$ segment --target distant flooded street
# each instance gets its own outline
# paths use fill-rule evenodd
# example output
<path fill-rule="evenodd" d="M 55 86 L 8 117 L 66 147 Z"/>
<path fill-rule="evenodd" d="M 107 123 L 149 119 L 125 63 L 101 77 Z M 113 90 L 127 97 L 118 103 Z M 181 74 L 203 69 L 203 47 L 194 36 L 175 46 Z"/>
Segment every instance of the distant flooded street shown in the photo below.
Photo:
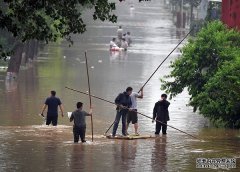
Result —
<path fill-rule="evenodd" d="M 83 52 L 87 51 L 91 89 L 92 94 L 113 102 L 116 96 L 130 86 L 137 92 L 162 61 L 183 38 L 188 33 L 188 29 L 177 29 L 174 23 L 174 18 L 169 7 L 161 0 L 154 0 L 138 3 L 138 1 L 127 1 L 117 4 L 118 24 L 88 20 L 92 17 L 86 13 L 87 32 L 82 35 L 73 36 L 74 44 L 71 48 L 67 42 L 46 45 L 41 52 L 33 68 L 21 70 L 18 80 L 18 84 L 14 82 L 5 82 L 5 73 L 0 73 L 0 172 L 17 171 L 50 171 L 136 171 L 157 171 L 210 171 L 214 169 L 196 169 L 196 158 L 237 158 L 237 168 L 230 171 L 239 171 L 240 165 L 240 130 L 210 128 L 208 120 L 197 113 L 193 113 L 192 107 L 186 106 L 189 99 L 187 91 L 170 100 L 170 120 L 168 124 L 202 139 L 202 142 L 172 128 L 168 127 L 167 135 L 149 139 L 127 140 L 116 140 L 106 139 L 103 135 L 115 118 L 115 105 L 93 98 L 94 142 L 91 142 L 91 129 L 90 118 L 87 116 L 87 144 L 73 144 L 72 125 L 67 117 L 66 113 L 75 110 L 76 101 L 82 101 L 87 112 L 89 108 L 89 101 L 88 96 L 74 92 L 65 88 L 67 86 L 84 92 L 88 92 L 86 66 Z M 178 48 L 162 66 L 144 88 L 144 98 L 138 101 L 138 111 L 151 117 L 154 104 L 159 100 L 162 93 L 160 79 L 171 71 L 169 67 L 171 61 L 179 57 L 180 53 Z M 42 125 L 43 121 L 39 114 L 46 97 L 49 96 L 50 90 L 56 90 L 57 96 L 61 98 L 64 107 L 65 117 L 59 117 L 59 125 L 55 127 Z M 109 52 L 109 41 L 116 36 L 118 25 L 122 25 L 124 32 L 131 31 L 133 43 L 126 52 Z M 155 127 L 151 120 L 139 114 L 139 133 L 154 135 Z M 133 128 L 131 124 L 129 133 L 133 133 Z M 121 131 L 121 125 L 119 125 L 118 133 Z"/>

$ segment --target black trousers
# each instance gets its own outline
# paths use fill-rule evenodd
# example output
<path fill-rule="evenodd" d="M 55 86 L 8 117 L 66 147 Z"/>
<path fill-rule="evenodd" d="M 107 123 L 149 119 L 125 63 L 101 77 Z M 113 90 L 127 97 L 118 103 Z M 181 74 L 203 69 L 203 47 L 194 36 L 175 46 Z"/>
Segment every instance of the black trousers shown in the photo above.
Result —
<path fill-rule="evenodd" d="M 47 115 L 46 121 L 46 125 L 50 125 L 52 123 L 53 126 L 57 126 L 58 121 L 58 117 L 56 114 L 55 116 L 51 115 Z"/>
<path fill-rule="evenodd" d="M 164 123 L 161 123 L 156 121 L 156 127 L 155 134 L 159 134 L 162 128 L 162 134 L 166 134 L 167 129 L 167 125 L 164 124 L 167 124 L 167 121 L 160 121 Z"/>
<path fill-rule="evenodd" d="M 80 127 L 74 126 L 73 128 L 74 142 L 74 143 L 78 143 L 79 141 L 79 135 L 80 137 L 82 142 L 86 141 L 85 140 L 85 138 L 86 126 L 84 127 Z"/>

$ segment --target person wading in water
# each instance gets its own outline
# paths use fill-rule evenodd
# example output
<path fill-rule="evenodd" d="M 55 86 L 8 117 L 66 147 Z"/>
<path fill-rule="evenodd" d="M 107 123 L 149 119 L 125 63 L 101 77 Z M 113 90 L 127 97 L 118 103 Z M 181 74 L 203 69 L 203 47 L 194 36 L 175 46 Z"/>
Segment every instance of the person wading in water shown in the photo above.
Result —
<path fill-rule="evenodd" d="M 83 103 L 81 102 L 77 102 L 76 107 L 77 105 L 77 110 L 76 110 L 72 113 L 70 118 L 70 122 L 74 121 L 73 130 L 74 139 L 74 143 L 78 143 L 79 139 L 79 135 L 80 136 L 82 143 L 87 141 L 85 139 L 86 125 L 86 121 L 85 116 L 91 116 L 92 114 L 92 110 L 91 108 L 89 113 L 88 113 L 82 110 L 83 106 Z"/>
<path fill-rule="evenodd" d="M 47 106 L 48 108 L 46 121 L 46 125 L 50 125 L 52 123 L 53 126 L 57 126 L 58 120 L 58 105 L 60 108 L 62 117 L 64 117 L 63 113 L 63 109 L 61 101 L 57 96 L 56 98 L 56 91 L 51 91 L 51 96 L 47 98 L 44 105 L 43 106 L 41 114 L 44 118 L 44 115 L 43 114 Z"/>
<path fill-rule="evenodd" d="M 161 128 L 162 126 L 162 134 L 164 135 L 168 133 L 166 133 L 167 129 L 167 121 L 169 121 L 170 120 L 169 115 L 169 113 L 168 108 L 170 104 L 166 99 L 167 99 L 167 95 L 166 94 L 162 94 L 161 97 L 161 101 L 160 99 L 157 103 L 156 101 L 153 111 L 153 118 L 152 122 L 154 122 L 155 118 L 157 121 L 156 120 L 156 127 L 155 134 L 158 135 L 159 135 Z M 160 122 L 158 122 L 159 121 L 160 121 Z M 161 123 L 160 123 L 161 122 L 163 122 Z"/>

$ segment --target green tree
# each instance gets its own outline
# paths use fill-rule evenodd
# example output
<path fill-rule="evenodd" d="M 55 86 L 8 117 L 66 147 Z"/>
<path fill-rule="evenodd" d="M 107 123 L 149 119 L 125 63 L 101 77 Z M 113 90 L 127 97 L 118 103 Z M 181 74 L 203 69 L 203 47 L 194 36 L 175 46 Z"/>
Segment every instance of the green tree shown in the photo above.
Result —
<path fill-rule="evenodd" d="M 93 19 L 95 20 L 99 19 L 103 21 L 107 20 L 112 22 L 116 22 L 117 18 L 112 12 L 115 8 L 115 3 L 109 3 L 108 0 L 0 0 L 0 24 L 1 22 L 0 28 L 9 32 L 15 37 L 18 41 L 23 42 L 34 39 L 46 42 L 55 41 L 59 38 L 64 38 L 72 43 L 70 34 L 75 34 L 82 33 L 86 31 L 86 26 L 82 18 L 82 14 L 85 9 L 93 9 Z M 3 46 L 0 45 L 0 58 L 6 55 L 3 50 Z"/>
<path fill-rule="evenodd" d="M 236 116 L 232 112 L 228 110 L 224 112 L 221 111 L 216 108 L 215 111 L 210 111 L 211 108 L 206 108 L 204 107 L 216 103 L 224 109 L 229 109 L 233 103 L 230 98 L 223 104 L 219 104 L 217 97 L 212 97 L 211 103 L 203 99 L 203 95 L 208 96 L 212 93 L 210 92 L 211 88 L 209 87 L 214 85 L 209 83 L 213 82 L 214 78 L 221 74 L 222 70 L 224 69 L 226 74 L 228 68 L 224 66 L 230 63 L 236 63 L 239 57 L 240 39 L 240 33 L 234 30 L 230 30 L 224 25 L 219 21 L 214 22 L 210 23 L 199 32 L 195 38 L 189 39 L 189 42 L 183 47 L 182 52 L 181 58 L 176 59 L 171 65 L 173 69 L 169 75 L 165 76 L 165 80 L 162 80 L 163 84 L 161 88 L 172 94 L 171 97 L 175 96 L 183 91 L 183 89 L 187 87 L 190 95 L 191 95 L 190 101 L 190 105 L 194 107 L 194 111 L 198 110 L 204 115 L 210 118 L 217 126 L 222 120 L 221 125 L 230 126 L 230 123 L 237 123 L 234 120 Z M 224 85 L 234 84 L 233 83 L 226 80 L 226 83 L 223 81 L 214 86 L 214 89 L 220 89 Z M 236 87 L 233 85 L 228 88 Z M 234 119 L 229 116 L 234 116 Z M 231 74 L 234 76 L 234 73 Z M 223 121 L 225 122 L 223 125 Z"/>
<path fill-rule="evenodd" d="M 193 99 L 192 104 L 197 105 L 200 111 L 204 116 L 209 118 L 216 126 L 219 126 L 235 128 L 240 128 L 240 59 L 239 54 L 236 54 L 237 59 L 229 62 L 225 62 L 221 68 L 217 72 L 204 86 L 204 91 L 200 93 Z"/>

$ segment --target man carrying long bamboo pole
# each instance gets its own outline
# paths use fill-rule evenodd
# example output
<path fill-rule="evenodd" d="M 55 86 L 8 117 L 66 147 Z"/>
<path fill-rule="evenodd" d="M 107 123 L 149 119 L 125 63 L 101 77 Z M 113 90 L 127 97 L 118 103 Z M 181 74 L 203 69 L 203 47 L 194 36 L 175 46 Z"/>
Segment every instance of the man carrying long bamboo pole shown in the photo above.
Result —
<path fill-rule="evenodd" d="M 77 105 L 77 110 L 76 110 L 72 113 L 70 118 L 70 122 L 74 121 L 73 130 L 74 139 L 74 143 L 78 143 L 79 139 L 79 135 L 80 136 L 82 143 L 86 142 L 85 138 L 86 126 L 86 121 L 85 116 L 91 116 L 92 114 L 92 110 L 91 108 L 89 113 L 88 113 L 84 111 L 83 111 L 82 107 L 83 109 L 83 103 L 81 102 L 77 102 L 76 107 Z"/>
<path fill-rule="evenodd" d="M 125 92 L 121 93 L 117 96 L 115 100 L 115 104 L 117 105 L 117 112 L 112 133 L 112 137 L 115 137 L 118 126 L 121 117 L 122 119 L 122 135 L 125 136 L 127 135 L 126 130 L 126 122 L 127 117 L 128 109 L 125 107 L 130 108 L 132 104 L 130 96 L 132 92 L 132 87 L 128 87 Z"/>
<path fill-rule="evenodd" d="M 133 126 L 134 124 L 135 135 L 137 136 L 139 135 L 138 130 L 138 121 L 137 106 L 137 98 L 138 98 L 142 99 L 143 97 L 143 87 L 140 91 L 140 94 L 135 92 L 132 92 L 132 94 L 130 96 L 132 104 L 131 107 L 132 110 L 128 112 L 127 117 L 127 131 L 128 129 L 129 125 L 132 121 Z M 125 133 L 128 134 L 128 133 L 129 132 Z"/>

